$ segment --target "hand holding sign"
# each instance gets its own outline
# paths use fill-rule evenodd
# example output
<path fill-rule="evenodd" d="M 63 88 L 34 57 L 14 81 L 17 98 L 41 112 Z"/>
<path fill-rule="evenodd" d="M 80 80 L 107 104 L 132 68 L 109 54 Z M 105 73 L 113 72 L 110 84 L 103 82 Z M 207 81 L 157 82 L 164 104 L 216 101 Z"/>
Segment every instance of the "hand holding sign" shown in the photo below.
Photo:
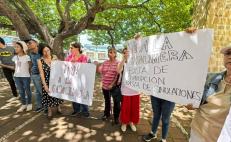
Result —
<path fill-rule="evenodd" d="M 44 87 L 44 89 L 48 94 L 50 92 L 48 86 L 46 84 Z"/>
<path fill-rule="evenodd" d="M 129 40 L 127 43 L 129 54 L 128 62 L 124 70 L 123 84 L 130 88 L 148 95 L 152 95 L 166 100 L 178 103 L 185 105 L 189 104 L 193 104 L 193 107 L 199 107 L 200 103 L 203 93 L 204 86 L 207 74 L 208 64 L 208 60 L 211 52 L 212 42 L 212 30 L 197 30 L 195 33 L 195 28 L 188 31 L 195 34 L 188 34 L 185 32 L 172 33 L 160 35 L 156 35 L 136 39 Z"/>
<path fill-rule="evenodd" d="M 186 27 L 185 32 L 190 33 L 191 33 L 191 34 L 196 32 L 197 29 L 194 27 L 190 27 L 188 28 L 187 29 Z"/>

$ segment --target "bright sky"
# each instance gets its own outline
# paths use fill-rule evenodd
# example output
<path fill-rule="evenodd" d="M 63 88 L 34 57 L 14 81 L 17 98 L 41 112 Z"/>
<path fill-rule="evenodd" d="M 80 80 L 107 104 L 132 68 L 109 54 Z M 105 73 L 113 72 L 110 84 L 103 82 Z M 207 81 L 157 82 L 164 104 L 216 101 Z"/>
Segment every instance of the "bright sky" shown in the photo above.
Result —
<path fill-rule="evenodd" d="M 80 43 L 84 45 L 85 44 L 92 44 L 92 42 L 88 40 L 89 36 L 86 34 L 82 34 L 84 35 L 80 35 Z"/>

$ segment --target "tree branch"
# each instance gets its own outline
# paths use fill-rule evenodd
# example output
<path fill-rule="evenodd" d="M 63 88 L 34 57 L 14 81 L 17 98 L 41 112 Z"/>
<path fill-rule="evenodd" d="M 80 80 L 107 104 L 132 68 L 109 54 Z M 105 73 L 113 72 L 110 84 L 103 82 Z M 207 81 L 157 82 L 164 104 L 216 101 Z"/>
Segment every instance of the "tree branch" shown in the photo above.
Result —
<path fill-rule="evenodd" d="M 0 15 L 1 16 L 7 16 L 5 14 L 1 12 Z"/>
<path fill-rule="evenodd" d="M 110 37 L 111 41 L 111 44 L 113 48 L 115 48 L 114 43 L 114 39 L 113 35 L 110 30 L 107 32 Z"/>
<path fill-rule="evenodd" d="M 70 13 L 70 9 L 71 5 L 77 0 L 68 0 L 67 4 L 65 6 L 64 12 L 63 12 L 61 7 L 60 4 L 60 0 L 56 0 L 56 6 L 59 14 L 61 18 L 61 20 L 58 32 L 61 33 L 68 30 L 70 27 L 70 25 L 74 22 L 72 21 L 71 20 Z"/>
<path fill-rule="evenodd" d="M 53 39 L 53 38 L 50 34 L 48 28 L 42 23 L 38 17 L 36 17 L 36 16 L 24 0 L 18 0 L 19 5 L 20 4 L 24 11 L 24 14 L 28 16 L 27 17 L 32 21 L 29 22 L 34 22 L 32 23 L 36 24 L 37 27 L 35 28 L 39 28 L 36 30 L 39 30 L 39 33 L 42 38 L 50 44 L 50 43 Z"/>
<path fill-rule="evenodd" d="M 59 15 L 64 22 L 65 20 L 62 9 L 60 5 L 60 0 L 56 0 L 56 7 L 59 14 Z"/>
<path fill-rule="evenodd" d="M 113 30 L 113 28 L 109 26 L 105 25 L 101 25 L 89 24 L 87 27 L 87 29 L 92 30 L 105 30 L 109 31 Z"/>
<path fill-rule="evenodd" d="M 0 23 L 0 28 L 6 28 L 11 30 L 15 30 L 14 26 L 13 25 L 3 24 Z"/>
<path fill-rule="evenodd" d="M 89 9 L 89 1 L 87 0 L 83 0 L 85 7 L 88 12 Z"/>
<path fill-rule="evenodd" d="M 154 16 L 155 14 L 149 10 L 146 6 L 143 6 L 144 9 L 152 16 L 153 16 L 153 21 L 157 26 L 159 30 L 160 33 L 162 30 L 161 25 L 156 21 Z"/>
<path fill-rule="evenodd" d="M 120 10 L 124 9 L 139 8 L 143 7 L 144 5 L 150 1 L 151 0 L 147 0 L 139 4 L 135 5 L 120 4 L 116 5 L 118 4 L 114 5 L 116 4 L 106 4 L 102 7 L 104 7 L 104 10 L 115 9 L 122 9 Z"/>
<path fill-rule="evenodd" d="M 21 18 L 14 9 L 15 8 L 10 7 L 8 1 L 4 0 L 0 0 L 0 13 L 2 13 L 2 14 L 7 16 L 10 20 L 14 26 L 17 31 L 19 35 L 20 39 L 25 39 L 30 37 L 29 31 L 28 30 L 25 24 Z"/>
<path fill-rule="evenodd" d="M 63 30 L 63 32 L 59 35 L 63 37 L 68 37 L 79 33 L 86 29 L 95 30 L 113 30 L 112 28 L 104 25 L 97 25 L 91 24 L 94 22 L 96 14 L 103 11 L 110 9 L 116 8 L 117 9 L 125 9 L 136 8 L 144 6 L 146 3 L 150 1 L 151 0 L 147 0 L 137 5 L 121 5 L 119 4 L 115 5 L 106 3 L 104 0 L 96 0 L 94 5 L 91 6 L 88 10 L 85 16 L 84 16 L 77 22 L 73 22 L 75 23 L 74 26 L 72 21 L 72 23 L 68 23 L 68 29 Z M 87 0 L 85 0 L 85 3 L 89 1 Z"/>
<path fill-rule="evenodd" d="M 70 9 L 71 5 L 77 0 L 68 0 L 68 2 L 65 7 L 64 15 L 66 19 L 66 20 L 70 21 Z"/>

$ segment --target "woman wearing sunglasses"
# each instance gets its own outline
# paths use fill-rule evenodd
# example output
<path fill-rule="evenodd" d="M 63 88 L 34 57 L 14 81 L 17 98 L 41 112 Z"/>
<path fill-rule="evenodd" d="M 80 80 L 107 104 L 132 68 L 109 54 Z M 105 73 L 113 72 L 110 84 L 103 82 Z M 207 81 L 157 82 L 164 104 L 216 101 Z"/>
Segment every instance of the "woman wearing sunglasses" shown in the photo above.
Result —
<path fill-rule="evenodd" d="M 112 90 L 114 86 L 116 86 L 118 78 L 117 67 L 117 66 L 119 62 L 116 58 L 117 53 L 115 48 L 110 47 L 109 49 L 108 47 L 108 57 L 109 59 L 103 62 L 103 63 L 98 69 L 102 76 L 102 89 L 104 97 L 105 105 L 104 114 L 102 118 L 103 120 L 107 120 L 110 118 L 111 114 L 110 115 L 111 105 L 111 97 L 113 97 L 113 101 L 114 107 L 113 106 L 114 123 L 117 124 L 119 123 L 119 119 L 118 121 L 120 110 L 120 94 L 115 95 L 111 95 L 111 90 Z"/>

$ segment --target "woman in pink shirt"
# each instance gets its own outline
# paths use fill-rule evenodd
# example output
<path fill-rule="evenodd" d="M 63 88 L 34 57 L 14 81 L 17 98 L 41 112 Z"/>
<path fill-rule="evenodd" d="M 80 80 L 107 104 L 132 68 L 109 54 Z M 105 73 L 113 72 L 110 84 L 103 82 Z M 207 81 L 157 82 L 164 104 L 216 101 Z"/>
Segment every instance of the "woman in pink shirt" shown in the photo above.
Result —
<path fill-rule="evenodd" d="M 74 42 L 70 44 L 70 49 L 71 53 L 65 60 L 65 61 L 74 62 L 87 63 L 88 61 L 88 57 L 82 54 L 81 45 L 81 44 L 77 42 Z M 82 104 L 74 102 L 72 103 L 74 111 L 71 115 L 73 116 L 80 115 L 78 116 L 83 115 L 85 117 L 89 117 L 90 113 L 89 114 L 89 109 L 87 105 Z"/>
<path fill-rule="evenodd" d="M 114 85 L 115 86 L 116 86 L 116 82 L 118 78 L 117 67 L 119 62 L 116 59 L 116 49 L 114 48 L 109 48 L 108 50 L 108 54 L 109 60 L 107 60 L 99 67 L 99 71 L 102 75 L 102 89 L 104 97 L 105 103 L 104 115 L 103 115 L 102 119 L 105 120 L 109 119 L 110 118 L 111 102 L 111 94 L 110 92 Z M 116 95 L 112 95 L 114 104 L 113 112 L 114 116 L 114 120 L 115 124 L 118 124 L 120 122 L 118 121 L 120 110 L 120 94 Z"/>

